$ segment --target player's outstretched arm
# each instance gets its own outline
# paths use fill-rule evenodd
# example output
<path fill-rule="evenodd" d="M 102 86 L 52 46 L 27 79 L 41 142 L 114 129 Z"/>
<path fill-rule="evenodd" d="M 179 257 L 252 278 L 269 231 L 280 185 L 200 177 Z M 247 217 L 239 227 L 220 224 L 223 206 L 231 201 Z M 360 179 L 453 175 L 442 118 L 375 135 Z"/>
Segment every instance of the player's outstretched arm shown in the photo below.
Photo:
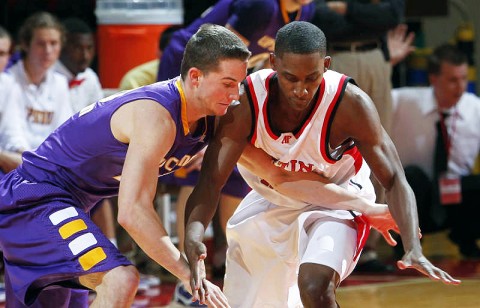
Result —
<path fill-rule="evenodd" d="M 419 225 L 415 197 L 406 180 L 402 165 L 392 141 L 381 125 L 378 115 L 372 101 L 364 92 L 354 85 L 349 84 L 337 111 L 331 130 L 334 134 L 330 136 L 334 147 L 339 140 L 352 138 L 378 181 L 386 190 L 387 203 L 391 213 L 398 225 L 406 254 L 398 264 L 401 269 L 411 267 L 416 269 L 434 280 L 439 280 L 447 284 L 457 284 L 461 281 L 452 278 L 449 274 L 439 268 L 432 265 L 424 256 L 418 235 Z"/>

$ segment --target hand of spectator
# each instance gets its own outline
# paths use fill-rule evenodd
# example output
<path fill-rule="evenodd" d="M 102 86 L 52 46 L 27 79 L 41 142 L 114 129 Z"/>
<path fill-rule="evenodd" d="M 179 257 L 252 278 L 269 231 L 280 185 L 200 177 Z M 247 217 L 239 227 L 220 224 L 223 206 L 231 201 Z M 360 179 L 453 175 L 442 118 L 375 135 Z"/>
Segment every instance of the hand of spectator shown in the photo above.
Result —
<path fill-rule="evenodd" d="M 415 46 L 412 45 L 415 37 L 415 33 L 411 32 L 407 34 L 407 28 L 408 28 L 406 24 L 400 24 L 393 29 L 389 30 L 387 34 L 387 41 L 388 49 L 390 56 L 390 62 L 392 66 L 396 65 L 409 55 L 409 54 L 415 50 Z"/>

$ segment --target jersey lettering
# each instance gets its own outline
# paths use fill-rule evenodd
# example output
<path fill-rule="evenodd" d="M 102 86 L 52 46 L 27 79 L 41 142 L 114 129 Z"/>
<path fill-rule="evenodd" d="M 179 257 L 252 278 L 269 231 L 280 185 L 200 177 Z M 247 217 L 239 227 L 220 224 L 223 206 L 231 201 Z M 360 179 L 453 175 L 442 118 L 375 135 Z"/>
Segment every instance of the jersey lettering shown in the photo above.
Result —
<path fill-rule="evenodd" d="M 159 166 L 161 169 L 163 166 L 168 173 L 172 171 L 178 166 L 178 167 L 182 167 L 188 164 L 194 157 L 194 156 L 189 155 L 185 155 L 180 159 L 179 159 L 175 157 L 171 157 L 167 159 L 163 159 Z M 119 181 L 121 180 L 121 175 L 117 175 L 119 176 L 114 176 L 113 178 Z"/>
<path fill-rule="evenodd" d="M 289 135 L 288 136 L 284 136 L 281 143 L 284 144 L 290 144 L 290 139 L 293 137 Z"/>
<path fill-rule="evenodd" d="M 306 163 L 302 161 L 294 160 L 289 161 L 291 162 L 286 162 L 286 163 L 279 161 L 277 161 L 273 164 L 276 166 L 285 169 L 283 170 L 294 171 L 309 172 L 313 171 L 314 167 L 315 166 L 311 163 Z"/>
<path fill-rule="evenodd" d="M 28 106 L 27 111 L 27 119 L 29 122 L 46 125 L 51 124 L 53 117 L 54 113 L 50 111 L 43 111 L 34 109 Z"/>
<path fill-rule="evenodd" d="M 175 157 L 171 157 L 165 160 L 165 159 L 161 162 L 159 168 L 164 167 L 166 171 L 171 172 L 176 167 L 182 167 L 186 165 L 192 160 L 194 156 L 188 155 L 186 155 L 179 159 Z"/>

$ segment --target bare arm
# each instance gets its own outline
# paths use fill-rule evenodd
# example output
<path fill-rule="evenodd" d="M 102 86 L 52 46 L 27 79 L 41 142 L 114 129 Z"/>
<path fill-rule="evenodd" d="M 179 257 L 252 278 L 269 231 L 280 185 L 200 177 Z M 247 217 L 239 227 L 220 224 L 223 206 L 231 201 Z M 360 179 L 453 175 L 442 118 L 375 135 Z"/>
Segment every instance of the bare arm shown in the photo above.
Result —
<path fill-rule="evenodd" d="M 274 159 L 262 150 L 248 144 L 242 154 L 239 163 L 256 175 L 265 180 L 276 190 L 281 193 L 292 198 L 302 201 L 306 203 L 319 205 L 331 209 L 354 210 L 369 215 L 388 214 L 388 207 L 384 204 L 376 204 L 358 196 L 330 181 L 320 174 L 313 172 L 294 172 L 285 170 L 274 165 Z"/>
<path fill-rule="evenodd" d="M 206 256 L 206 248 L 202 242 L 205 229 L 215 213 L 220 195 L 222 189 L 247 143 L 247 137 L 250 131 L 251 121 L 250 107 L 245 94 L 241 96 L 239 105 L 229 107 L 227 114 L 221 117 L 213 139 L 209 144 L 205 153 L 198 182 L 188 200 L 186 205 L 185 218 L 186 223 L 185 242 L 185 251 L 191 268 L 192 276 L 191 286 L 195 300 L 202 297 L 205 292 L 200 284 L 204 277 L 202 274 L 204 265 L 203 261 Z"/>
<path fill-rule="evenodd" d="M 434 266 L 424 257 L 418 235 L 419 227 L 415 197 L 406 180 L 401 163 L 393 143 L 381 125 L 375 108 L 370 98 L 356 86 L 349 84 L 332 123 L 330 142 L 335 146 L 348 138 L 352 138 L 375 175 L 379 182 L 386 190 L 387 202 L 391 213 L 398 225 L 406 253 L 398 264 L 400 268 L 412 267 L 435 280 L 441 280 L 446 283 L 453 284 L 459 284 L 458 280 L 453 279 L 449 274 Z"/>
<path fill-rule="evenodd" d="M 115 114 L 112 120 L 112 130 L 119 141 L 130 143 L 128 150 L 121 178 L 118 206 L 119 207 L 118 220 L 135 241 L 151 258 L 164 267 L 182 281 L 189 281 L 190 276 L 188 266 L 178 250 L 172 243 L 153 206 L 153 200 L 155 196 L 159 164 L 173 143 L 175 132 L 175 125 L 168 112 L 156 102 L 143 100 L 131 103 L 120 108 Z"/>

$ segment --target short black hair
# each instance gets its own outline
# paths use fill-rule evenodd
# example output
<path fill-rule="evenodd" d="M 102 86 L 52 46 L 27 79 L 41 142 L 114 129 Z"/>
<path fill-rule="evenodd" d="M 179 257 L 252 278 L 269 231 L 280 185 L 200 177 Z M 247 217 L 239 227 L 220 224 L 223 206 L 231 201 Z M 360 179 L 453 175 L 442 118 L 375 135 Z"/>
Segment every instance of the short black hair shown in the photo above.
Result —
<path fill-rule="evenodd" d="M 62 23 L 64 26 L 66 30 L 67 34 L 75 33 L 84 34 L 89 34 L 93 32 L 92 30 L 85 21 L 79 18 L 75 17 L 71 17 L 63 20 Z"/>
<path fill-rule="evenodd" d="M 315 53 L 326 54 L 326 39 L 325 35 L 321 29 L 311 23 L 303 21 L 294 21 L 287 24 L 278 30 L 275 41 L 275 47 L 274 51 L 276 56 L 282 57 L 284 53 L 307 54 Z"/>
<path fill-rule="evenodd" d="M 432 53 L 428 58 L 427 65 L 427 70 L 429 74 L 439 74 L 441 70 L 442 63 L 448 63 L 457 66 L 464 64 L 468 64 L 468 59 L 465 53 L 464 53 L 459 49 L 455 46 L 451 44 L 442 44 L 434 49 Z"/>
<path fill-rule="evenodd" d="M 184 51 L 181 67 L 181 76 L 184 81 L 190 68 L 195 67 L 206 73 L 217 70 L 221 60 L 232 59 L 237 59 L 243 61 L 247 61 L 251 54 L 247 47 L 239 37 L 231 31 L 224 27 L 219 25 L 207 24 L 203 24 L 200 28 L 189 40 Z"/>

